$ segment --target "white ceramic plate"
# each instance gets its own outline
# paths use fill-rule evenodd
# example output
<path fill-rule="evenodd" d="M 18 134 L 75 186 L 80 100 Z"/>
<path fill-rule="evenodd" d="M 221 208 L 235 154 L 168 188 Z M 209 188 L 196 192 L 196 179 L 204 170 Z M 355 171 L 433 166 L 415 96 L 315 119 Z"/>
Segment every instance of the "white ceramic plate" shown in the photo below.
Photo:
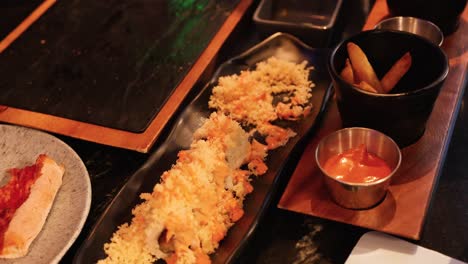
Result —
<path fill-rule="evenodd" d="M 76 239 L 82 228 L 89 212 L 91 200 L 91 186 L 87 170 L 80 158 L 68 145 L 55 137 L 39 131 L 22 127 L 7 125 L 0 125 L 0 180 L 8 176 L 7 169 L 15 167 L 20 168 L 34 163 L 38 155 L 42 153 L 46 154 L 65 167 L 65 172 L 62 185 L 59 190 L 49 215 L 42 230 L 30 246 L 28 254 L 24 257 L 10 260 L 0 259 L 0 264 L 9 263 L 58 263 L 63 256 Z"/>
<path fill-rule="evenodd" d="M 397 263 L 410 264 L 426 264 L 430 263 L 445 264 L 464 264 L 464 262 L 454 259 L 440 253 L 411 243 L 395 237 L 378 232 L 372 231 L 363 235 L 360 239 L 348 258 L 345 264 L 372 264 L 376 263 L 383 264 L 393 264 Z"/>

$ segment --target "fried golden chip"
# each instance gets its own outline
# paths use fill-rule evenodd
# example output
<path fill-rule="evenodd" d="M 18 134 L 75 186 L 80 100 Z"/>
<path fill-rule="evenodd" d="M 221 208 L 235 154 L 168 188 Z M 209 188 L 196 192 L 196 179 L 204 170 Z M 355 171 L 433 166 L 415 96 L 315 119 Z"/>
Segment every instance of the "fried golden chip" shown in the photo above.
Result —
<path fill-rule="evenodd" d="M 354 71 L 354 76 L 355 82 L 361 82 L 363 81 L 367 83 L 380 93 L 383 91 L 379 80 L 374 70 L 367 57 L 360 47 L 350 41 L 347 45 L 348 54 Z"/>
<path fill-rule="evenodd" d="M 353 69 L 349 60 L 350 59 L 346 59 L 345 66 L 341 72 L 340 76 L 347 82 L 351 84 L 355 83 L 354 82 L 354 74 Z"/>
<path fill-rule="evenodd" d="M 373 87 L 371 85 L 364 81 L 361 81 L 360 83 L 356 85 L 358 87 L 363 90 L 373 93 L 378 93 L 378 91 Z"/>
<path fill-rule="evenodd" d="M 383 92 L 387 93 L 391 91 L 394 87 L 407 72 L 411 66 L 412 62 L 412 58 L 409 52 L 406 52 L 390 69 L 384 76 L 381 81 Z"/>

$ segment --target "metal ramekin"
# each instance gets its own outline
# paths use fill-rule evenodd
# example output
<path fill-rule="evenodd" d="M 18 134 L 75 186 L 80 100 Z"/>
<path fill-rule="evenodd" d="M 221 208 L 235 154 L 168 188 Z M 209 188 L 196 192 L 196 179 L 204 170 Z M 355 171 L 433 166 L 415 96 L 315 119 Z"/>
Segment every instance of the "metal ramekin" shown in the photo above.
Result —
<path fill-rule="evenodd" d="M 422 19 L 413 17 L 401 16 L 396 16 L 398 17 L 393 17 L 383 20 L 376 25 L 374 29 L 383 29 L 403 31 L 418 35 L 427 39 L 440 47 L 442 45 L 444 38 L 443 34 L 439 27 L 433 23 L 427 20 Z"/>
<path fill-rule="evenodd" d="M 380 132 L 372 129 L 366 128 L 354 127 L 339 130 L 322 139 L 318 145 L 316 151 L 316 161 L 324 176 L 325 182 L 333 200 L 338 204 L 346 208 L 355 209 L 366 209 L 374 206 L 384 199 L 391 179 L 400 166 L 401 160 L 401 153 L 399 147 L 391 138 Z M 387 177 L 371 183 L 352 183 L 340 180 L 327 174 L 323 169 L 323 165 L 331 156 L 342 153 L 352 148 L 358 147 L 361 144 L 365 144 L 369 152 L 374 154 L 386 161 L 387 165 L 391 168 L 392 172 Z"/>

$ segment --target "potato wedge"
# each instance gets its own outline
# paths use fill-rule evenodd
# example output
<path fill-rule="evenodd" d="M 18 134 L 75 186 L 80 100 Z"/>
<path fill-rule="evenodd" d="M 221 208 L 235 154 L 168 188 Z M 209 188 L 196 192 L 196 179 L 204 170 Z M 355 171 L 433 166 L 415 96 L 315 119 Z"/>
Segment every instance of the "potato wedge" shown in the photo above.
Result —
<path fill-rule="evenodd" d="M 378 93 L 378 91 L 373 87 L 371 85 L 364 81 L 361 81 L 360 83 L 356 85 L 358 87 L 363 90 L 373 93 Z"/>
<path fill-rule="evenodd" d="M 359 46 L 351 42 L 347 43 L 347 49 L 348 53 L 354 72 L 354 77 L 360 82 L 364 81 L 371 86 L 378 92 L 383 92 L 380 82 L 366 55 Z"/>
<path fill-rule="evenodd" d="M 341 72 L 340 75 L 345 81 L 351 84 L 354 84 L 354 75 L 352 67 L 350 62 L 349 59 L 346 59 L 345 66 Z"/>
<path fill-rule="evenodd" d="M 387 93 L 390 92 L 399 81 L 407 72 L 411 66 L 412 62 L 412 58 L 409 52 L 406 52 L 390 69 L 384 76 L 381 81 L 383 92 Z"/>

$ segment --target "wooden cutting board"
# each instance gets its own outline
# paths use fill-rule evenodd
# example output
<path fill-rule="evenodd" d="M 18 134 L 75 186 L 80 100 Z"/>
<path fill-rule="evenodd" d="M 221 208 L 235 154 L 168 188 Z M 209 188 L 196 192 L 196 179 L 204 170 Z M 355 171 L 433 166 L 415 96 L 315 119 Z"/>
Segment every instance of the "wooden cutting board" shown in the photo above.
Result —
<path fill-rule="evenodd" d="M 466 83 L 468 52 L 467 46 L 468 40 L 468 9 L 464 10 L 458 31 L 446 38 L 442 47 L 449 59 L 450 70 L 427 125 L 425 133 L 418 142 L 402 150 L 402 164 L 394 178 L 384 201 L 374 208 L 367 210 L 352 210 L 343 208 L 332 202 L 322 180 L 322 176 L 315 162 L 315 149 L 321 138 L 341 128 L 341 122 L 337 108 L 334 101 L 330 106 L 322 122 L 322 126 L 316 135 L 308 144 L 277 206 L 284 209 L 385 232 L 413 239 L 419 239 L 432 194 L 440 171 L 442 167 Z M 385 0 L 377 0 L 363 29 L 372 29 L 377 22 L 388 15 L 388 9 Z"/>

